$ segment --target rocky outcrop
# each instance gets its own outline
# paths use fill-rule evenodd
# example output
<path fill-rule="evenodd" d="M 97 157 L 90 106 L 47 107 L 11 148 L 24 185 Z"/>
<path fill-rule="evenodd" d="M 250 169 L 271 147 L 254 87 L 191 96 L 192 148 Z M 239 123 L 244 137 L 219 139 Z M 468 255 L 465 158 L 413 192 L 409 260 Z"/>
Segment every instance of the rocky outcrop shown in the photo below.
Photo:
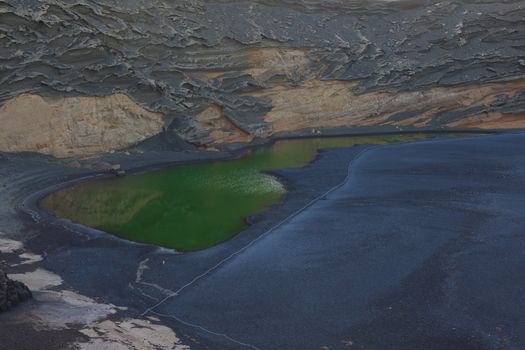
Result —
<path fill-rule="evenodd" d="M 10 280 L 4 272 L 5 271 L 0 270 L 0 313 L 7 311 L 18 304 L 30 298 L 31 298 L 31 293 L 27 287 L 23 284 L 16 281 Z"/>
<path fill-rule="evenodd" d="M 164 118 L 162 114 L 146 111 L 135 103 L 128 97 L 122 94 L 116 94 L 105 97 L 71 97 L 58 99 L 46 98 L 31 94 L 23 94 L 5 103 L 0 109 L 0 150 L 12 152 L 35 151 L 60 157 L 77 156 L 87 156 L 127 147 L 161 132 L 164 126 Z"/>
<path fill-rule="evenodd" d="M 203 0 L 166 1 L 162 0 L 73 0 L 0 0 L 0 104 L 31 103 L 27 96 L 69 106 L 72 101 L 84 101 L 76 109 L 66 109 L 70 120 L 79 121 L 82 130 L 67 131 L 58 143 L 26 136 L 20 129 L 30 123 L 47 130 L 36 118 L 46 119 L 50 115 L 24 110 L 31 118 L 3 113 L 0 117 L 4 133 L 21 136 L 17 145 L 5 150 L 35 150 L 61 156 L 95 153 L 125 147 L 164 129 L 188 142 L 206 147 L 226 143 L 247 142 L 257 137 L 268 137 L 277 133 L 345 126 L 351 129 L 394 131 L 400 128 L 476 128 L 523 127 L 522 116 L 525 111 L 525 90 L 522 85 L 525 74 L 525 1 L 460 0 L 430 1 L 263 0 L 253 1 Z M 127 126 L 121 119 L 104 124 L 110 113 L 105 110 L 84 120 L 85 113 L 100 104 L 115 108 L 111 100 L 129 98 L 118 103 L 122 115 L 136 121 Z M 481 90 L 484 98 L 474 101 L 475 90 Z M 5 121 L 16 117 L 24 122 L 12 122 L 4 127 Z M 98 137 L 104 129 L 111 133 Z"/>

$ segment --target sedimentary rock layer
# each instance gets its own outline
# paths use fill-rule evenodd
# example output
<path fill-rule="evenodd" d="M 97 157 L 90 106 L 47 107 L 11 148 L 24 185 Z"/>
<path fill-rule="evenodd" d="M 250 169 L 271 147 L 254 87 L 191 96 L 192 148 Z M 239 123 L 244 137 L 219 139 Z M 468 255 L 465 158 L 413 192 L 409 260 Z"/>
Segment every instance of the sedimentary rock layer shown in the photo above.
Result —
<path fill-rule="evenodd" d="M 273 109 L 264 116 L 265 121 L 270 124 L 274 133 L 311 129 L 332 127 L 351 126 L 357 127 L 378 126 L 392 127 L 401 130 L 408 128 L 470 128 L 525 128 L 525 113 L 516 113 L 508 109 L 508 103 L 520 98 L 517 92 L 525 88 L 525 80 L 510 82 L 465 85 L 450 87 L 435 87 L 418 90 L 393 93 L 376 91 L 359 94 L 351 93 L 355 83 L 340 81 L 324 81 L 314 80 L 305 82 L 297 87 L 276 86 L 250 95 L 272 98 Z"/>
<path fill-rule="evenodd" d="M 0 109 L 0 149 L 13 152 L 34 151 L 61 157 L 72 156 L 86 156 L 110 150 L 124 148 L 161 132 L 164 126 L 163 114 L 146 111 L 123 94 L 116 94 L 105 97 L 70 97 L 57 99 L 43 98 L 37 95 L 24 94 L 6 102 Z"/>
<path fill-rule="evenodd" d="M 124 94 L 150 112 L 162 113 L 168 131 L 191 143 L 203 145 L 248 141 L 301 127 L 307 129 L 338 125 L 364 128 L 379 127 L 394 131 L 398 127 L 521 127 L 525 92 L 519 82 L 525 72 L 525 1 L 414 1 L 270 0 L 248 1 L 186 0 L 182 1 L 146 0 L 121 1 L 109 0 L 0 0 L 0 104 L 27 93 L 49 98 L 88 97 L 98 101 L 98 97 Z M 489 94 L 493 104 L 471 103 L 474 90 L 492 90 L 495 84 L 505 85 L 502 98 Z M 150 130 L 139 133 L 141 137 L 107 144 L 88 153 L 114 149 L 131 144 L 150 134 Z M 287 120 L 288 115 L 298 115 L 299 109 L 307 121 Z M 74 121 L 84 113 L 70 114 Z M 451 96 L 438 106 L 446 93 Z M 27 149 L 40 151 L 34 144 Z M 89 128 L 98 129 L 101 125 L 93 124 Z M 63 157 L 63 152 L 49 152 Z M 3 114 L 0 119 L 12 118 Z"/>

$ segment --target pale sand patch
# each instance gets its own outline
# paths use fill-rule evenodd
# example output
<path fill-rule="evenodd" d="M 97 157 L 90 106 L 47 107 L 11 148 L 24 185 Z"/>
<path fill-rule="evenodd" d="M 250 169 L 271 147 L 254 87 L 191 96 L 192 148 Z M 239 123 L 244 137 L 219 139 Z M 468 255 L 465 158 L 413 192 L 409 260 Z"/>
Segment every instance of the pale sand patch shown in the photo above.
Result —
<path fill-rule="evenodd" d="M 93 299 L 79 294 L 73 291 L 63 290 L 50 290 L 48 289 L 60 286 L 63 282 L 61 277 L 49 271 L 39 268 L 34 271 L 21 274 L 14 274 L 8 275 L 14 280 L 20 281 L 28 286 L 33 293 L 33 296 L 36 302 L 28 306 L 27 310 L 19 316 L 21 322 L 29 318 L 34 324 L 36 329 L 42 330 L 49 329 L 66 329 L 73 325 L 89 325 L 117 312 L 120 308 L 114 305 L 98 303 Z"/>
<path fill-rule="evenodd" d="M 0 238 L 0 253 L 8 254 L 16 252 L 24 248 L 22 242 L 9 239 Z M 19 258 L 25 260 L 18 264 L 14 264 L 13 266 L 32 264 L 43 260 L 42 256 L 28 252 L 23 252 L 25 253 L 19 254 Z M 4 232 L 0 232 L 0 237 L 6 234 L 2 233 Z"/>
<path fill-rule="evenodd" d="M 0 253 L 6 253 L 6 254 L 15 252 L 15 251 L 20 249 L 24 246 L 21 242 L 9 239 L 4 239 L 0 238 Z M 0 236 L 4 235 L 2 234 L 4 233 L 0 232 Z"/>
<path fill-rule="evenodd" d="M 24 260 L 24 261 L 18 264 L 13 265 L 13 266 L 26 265 L 32 264 L 43 260 L 43 257 L 40 255 L 27 252 L 20 254 L 19 257 Z"/>
<path fill-rule="evenodd" d="M 63 281 L 60 276 L 43 269 L 38 268 L 34 271 L 21 274 L 10 274 L 9 277 L 14 280 L 21 282 L 28 286 L 29 289 L 34 292 L 43 290 L 47 288 L 61 285 Z"/>
<path fill-rule="evenodd" d="M 123 309 L 110 304 L 106 304 L 98 303 L 94 300 L 90 298 L 71 291 L 44 291 L 35 293 L 34 297 L 37 302 L 35 306 L 28 312 L 34 323 L 36 328 L 41 329 L 67 329 L 74 325 L 89 325 L 117 312 L 118 309 Z"/>
<path fill-rule="evenodd" d="M 172 330 L 165 326 L 154 324 L 146 320 L 132 319 L 125 319 L 125 320 L 113 322 L 108 320 L 91 325 L 81 330 L 81 332 L 91 338 L 90 342 L 77 344 L 80 350 L 148 350 L 152 349 L 161 350 L 188 350 L 188 346 L 181 344 L 180 340 Z"/>

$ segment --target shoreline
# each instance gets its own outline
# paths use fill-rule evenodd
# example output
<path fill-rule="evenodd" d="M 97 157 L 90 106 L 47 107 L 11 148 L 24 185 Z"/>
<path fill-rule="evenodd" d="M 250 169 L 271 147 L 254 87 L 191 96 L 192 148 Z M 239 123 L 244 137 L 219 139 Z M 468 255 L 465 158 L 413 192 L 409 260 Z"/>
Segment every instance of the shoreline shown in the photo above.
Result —
<path fill-rule="evenodd" d="M 432 344 L 434 349 L 495 349 L 503 342 L 519 348 L 525 340 L 523 325 L 517 322 L 525 307 L 518 297 L 525 284 L 512 282 L 519 278 L 522 254 L 521 223 L 525 215 L 516 204 L 521 203 L 525 189 L 522 150 L 525 134 L 517 133 L 474 138 L 438 139 L 376 147 L 355 162 L 349 179 L 340 190 L 320 201 L 210 275 L 159 306 L 154 313 L 168 322 L 172 319 L 230 337 L 254 348 L 321 348 L 326 344 L 336 347 L 343 339 L 364 349 L 392 347 L 396 349 L 418 348 L 423 344 Z M 503 331 L 494 333 L 495 324 L 502 324 Z M 237 316 L 233 319 L 228 313 L 233 307 Z"/>
<path fill-rule="evenodd" d="M 42 217 L 32 217 L 30 212 L 23 211 L 31 206 L 29 198 L 39 191 L 70 181 L 78 181 L 79 177 L 90 179 L 100 173 L 89 169 L 67 168 L 62 163 L 42 161 L 45 157 L 26 159 L 20 157 L 0 165 L 0 178 L 11 181 L 12 186 L 5 188 L 0 187 L 0 193 L 6 192 L 6 202 L 0 206 L 0 225 L 0 232 L 5 232 L 7 238 L 23 241 L 23 250 L 3 255 L 11 265 L 10 272 L 19 275 L 29 274 L 26 278 L 36 278 L 44 273 L 55 274 L 60 279 L 51 290 L 68 291 L 73 290 L 81 296 L 97 300 L 96 307 L 106 311 L 109 305 L 125 306 L 127 310 L 115 309 L 113 318 L 119 320 L 139 317 L 144 310 L 169 295 L 231 254 L 259 237 L 276 223 L 281 221 L 310 201 L 342 181 L 347 175 L 347 166 L 361 151 L 372 146 L 360 145 L 349 148 L 321 150 L 311 162 L 303 168 L 272 171 L 289 190 L 282 202 L 264 212 L 255 215 L 250 226 L 224 243 L 206 250 L 182 254 L 170 249 L 125 240 L 109 234 L 97 232 L 84 232 L 77 227 L 67 225 Z M 63 296 L 57 296 L 59 303 L 43 298 L 49 293 L 46 286 L 43 291 L 35 293 L 37 300 L 0 317 L 7 322 L 45 307 L 59 307 L 56 305 L 68 305 Z M 208 344 L 220 344 L 220 340 L 212 339 L 179 322 L 171 322 L 164 319 L 155 323 L 167 325 L 179 334 L 198 334 L 200 340 Z M 42 258 L 34 263 L 19 265 L 23 260 L 20 255 L 25 252 Z M 444 138 L 420 140 L 405 144 L 436 142 L 451 142 Z M 26 320 L 17 332 L 31 332 L 32 323 Z M 61 328 L 57 334 L 78 334 L 69 328 Z M 184 342 L 197 349 L 202 348 L 185 337 Z M 13 202 L 19 204 L 16 211 L 8 205 Z M 464 137 L 455 137 L 454 141 L 459 141 Z M 387 144 L 375 147 L 396 146 Z M 87 321 L 81 328 L 93 321 Z M 6 172 L 5 167 L 12 169 Z M 7 225 L 13 228 L 6 230 Z"/>
<path fill-rule="evenodd" d="M 187 160 L 176 160 L 168 162 L 153 163 L 140 166 L 132 166 L 123 170 L 127 173 L 123 176 L 137 175 L 166 170 L 186 165 L 212 163 L 240 159 L 249 156 L 249 152 L 263 148 L 270 147 L 277 142 L 288 140 L 312 139 L 316 138 L 363 137 L 422 134 L 427 135 L 442 135 L 459 133 L 468 135 L 500 134 L 505 132 L 491 130 L 483 133 L 477 130 L 459 130 L 435 130 L 415 131 L 385 132 L 353 134 L 310 135 L 284 136 L 269 139 L 261 143 L 249 144 L 231 151 L 218 153 L 220 157 L 212 157 L 195 158 Z M 115 233 L 81 224 L 59 216 L 52 211 L 41 206 L 41 201 L 47 196 L 55 192 L 84 183 L 101 180 L 119 178 L 114 173 L 106 171 L 96 171 L 92 174 L 68 179 L 37 191 L 23 200 L 22 206 L 18 208 L 33 217 L 41 218 L 87 234 L 106 234 L 125 241 L 141 245 L 148 245 L 176 251 L 180 253 L 189 253 L 209 249 L 207 248 L 191 251 L 185 251 L 170 247 L 159 246 L 152 243 L 130 240 Z M 286 192 L 283 198 L 277 202 L 270 205 L 263 212 L 271 211 L 285 201 L 290 191 L 285 179 L 270 170 L 262 173 L 275 177 L 285 187 Z M 243 218 L 247 226 L 234 233 L 226 240 L 217 245 L 223 244 L 237 235 L 252 225 L 250 218 L 255 213 Z M 317 150 L 316 154 L 304 167 L 315 161 L 321 149 Z M 369 148 L 374 145 L 364 145 Z M 409 142 L 424 141 L 428 139 Z M 213 153 L 207 152 L 211 157 Z M 191 152 L 184 152 L 190 155 Z"/>
<path fill-rule="evenodd" d="M 37 313 L 43 308 L 58 308 L 55 314 L 68 313 L 86 298 L 98 301 L 91 307 L 104 312 L 112 308 L 108 305 L 125 306 L 127 310 L 114 309 L 112 318 L 117 320 L 144 319 L 139 314 L 153 303 L 147 302 L 153 298 L 159 300 L 216 263 L 261 235 L 268 227 L 281 220 L 330 186 L 341 181 L 346 174 L 341 165 L 345 168 L 356 152 L 365 146 L 358 146 L 347 149 L 321 151 L 309 164 L 302 168 L 275 172 L 280 179 L 293 187 L 282 201 L 268 210 L 254 216 L 250 226 L 230 239 L 217 246 L 205 250 L 181 254 L 173 250 L 151 245 L 132 242 L 103 232 L 67 224 L 54 217 L 48 218 L 32 209 L 31 199 L 43 194 L 44 190 L 83 179 L 91 179 L 99 173 L 89 169 L 65 167 L 63 163 L 46 161 L 44 157 L 10 157 L 9 161 L 0 165 L 0 178 L 11 181 L 9 200 L 17 203 L 16 208 L 0 204 L 0 217 L 8 210 L 10 215 L 0 222 L 13 228 L 5 231 L 0 224 L 0 237 L 22 242 L 22 248 L 2 255 L 10 265 L 8 273 L 27 282 L 50 281 L 50 287 L 36 287 L 29 282 L 30 288 L 36 289 L 35 300 L 0 317 L 9 326 L 13 321 L 17 324 L 15 333 L 32 334 L 35 324 L 28 318 L 20 325 L 20 317 Z M 78 329 L 89 325 L 91 321 L 79 318 L 79 327 L 61 326 L 52 336 L 67 339 L 72 334 L 78 337 Z M 36 256 L 35 262 L 20 266 L 27 251 Z M 55 299 L 48 299 L 48 288 L 58 291 Z M 70 304 L 69 290 L 75 290 L 75 305 Z M 316 180 L 326 172 L 326 179 L 321 183 Z M 41 176 L 41 168 L 49 169 L 45 176 Z M 179 334 L 180 326 L 171 327 Z M 119 291 L 128 291 L 124 298 Z M 15 180 L 19 175 L 23 178 L 22 182 Z M 106 291 L 103 296 L 98 293 L 101 289 Z M 52 316 L 47 322 L 56 323 Z M 6 173 L 4 167 L 13 169 Z M 103 259 L 99 252 L 105 252 Z M 151 269 L 155 274 L 147 273 Z M 0 187 L 0 192 L 7 190 Z M 308 176 L 309 171 L 315 175 Z M 80 315 L 86 311 L 78 311 Z"/>
<path fill-rule="evenodd" d="M 126 172 L 124 176 L 141 174 L 169 169 L 175 167 L 187 165 L 209 163 L 239 159 L 243 158 L 247 152 L 270 146 L 279 141 L 321 138 L 358 137 L 398 135 L 411 135 L 415 134 L 436 135 L 460 133 L 476 135 L 482 135 L 503 134 L 515 132 L 519 132 L 522 130 L 490 130 L 452 129 L 450 130 L 433 130 L 411 131 L 387 132 L 368 132 L 355 134 L 351 133 L 312 135 L 282 136 L 268 139 L 261 143 L 249 144 L 235 149 L 216 152 L 205 151 L 205 153 L 211 157 L 198 158 L 157 162 L 154 161 L 150 164 L 134 166 L 123 168 Z M 38 201 L 47 195 L 54 192 L 77 184 L 94 180 L 116 177 L 118 176 L 108 170 L 95 170 L 91 169 L 92 173 L 84 176 L 78 175 L 74 175 L 66 180 L 49 187 L 57 186 L 56 189 L 49 190 L 46 188 L 41 190 L 46 192 Z M 193 154 L 198 154 L 203 151 L 186 151 L 182 152 L 170 151 L 167 153 L 178 154 L 176 153 Z M 114 152 L 118 154 L 127 151 L 125 150 Z M 219 157 L 212 157 L 213 154 L 219 154 Z M 101 155 L 93 159 L 104 157 L 106 155 Z M 313 158 L 308 164 L 316 160 Z M 42 209 L 38 205 L 36 209 Z"/>

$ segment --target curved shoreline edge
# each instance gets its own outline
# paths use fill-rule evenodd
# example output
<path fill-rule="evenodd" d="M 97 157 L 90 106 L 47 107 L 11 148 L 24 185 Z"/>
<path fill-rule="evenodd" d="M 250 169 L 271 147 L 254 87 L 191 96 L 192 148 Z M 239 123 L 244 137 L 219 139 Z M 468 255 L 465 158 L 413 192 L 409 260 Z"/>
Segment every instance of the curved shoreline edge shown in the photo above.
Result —
<path fill-rule="evenodd" d="M 443 135 L 456 133 L 478 135 L 483 134 L 503 134 L 509 132 L 500 130 L 480 130 L 464 129 L 440 130 L 421 130 L 393 132 L 368 132 L 347 134 L 343 133 L 326 135 L 315 135 L 283 136 L 265 140 L 265 142 L 246 145 L 225 153 L 221 152 L 218 157 L 204 157 L 200 159 L 176 160 L 169 162 L 152 163 L 147 165 L 126 167 L 125 171 L 127 175 L 132 175 L 160 171 L 184 165 L 208 163 L 238 159 L 245 157 L 247 152 L 265 147 L 270 147 L 277 141 L 286 140 L 320 138 L 353 137 L 404 135 L 424 134 L 429 135 Z M 53 212 L 41 207 L 40 201 L 48 195 L 57 191 L 83 183 L 116 177 L 107 171 L 95 171 L 90 174 L 83 176 L 77 176 L 36 191 L 24 199 L 16 208 L 28 214 L 35 222 L 46 220 L 63 226 L 68 229 L 79 233 L 100 235 L 105 234 L 134 244 L 155 246 L 154 244 L 129 240 L 113 233 L 91 227 L 56 216 Z M 286 195 L 278 202 L 271 205 L 266 211 L 270 211 L 274 207 L 286 200 L 289 190 L 285 179 L 278 176 L 272 170 L 265 173 L 277 178 L 286 188 Z M 319 153 L 319 149 L 315 157 L 304 166 L 315 161 Z M 160 247 L 158 248 L 172 250 L 179 252 L 176 248 Z M 244 229 L 233 234 L 230 239 L 241 233 Z M 411 142 L 429 141 L 433 139 L 426 139 Z M 248 225 L 252 225 L 245 217 L 244 219 Z M 229 241 L 227 240 L 219 244 Z"/>
<path fill-rule="evenodd" d="M 66 227 L 33 221 L 30 214 L 22 211 L 16 214 L 17 221 L 22 222 L 28 235 L 24 240 L 28 249 L 37 253 L 49 253 L 44 260 L 31 265 L 59 274 L 63 279 L 65 288 L 73 288 L 83 295 L 91 297 L 99 297 L 101 301 L 128 307 L 128 311 L 117 311 L 118 317 L 135 317 L 152 305 L 152 300 L 140 293 L 144 293 L 154 298 L 160 300 L 200 274 L 214 264 L 259 236 L 267 230 L 267 225 L 285 219 L 289 214 L 283 217 L 278 216 L 284 213 L 289 213 L 301 203 L 307 202 L 309 196 L 298 192 L 308 184 L 322 173 L 327 176 L 326 183 L 332 186 L 341 182 L 336 172 L 343 176 L 339 165 L 337 172 L 330 170 L 329 166 L 344 163 L 345 172 L 344 176 L 348 176 L 347 166 L 356 155 L 357 151 L 368 146 L 357 146 L 353 149 L 325 150 L 319 153 L 314 161 L 304 168 L 293 171 L 275 172 L 279 176 L 291 182 L 292 186 L 289 195 L 282 204 L 264 213 L 241 235 L 219 246 L 206 251 L 187 254 L 177 254 L 172 250 L 134 243 L 105 234 L 85 236 L 82 232 L 70 233 Z M 25 205 L 31 205 L 28 191 L 34 196 L 36 188 L 46 188 L 54 184 L 44 182 L 18 188 L 16 196 L 18 204 L 22 198 L 26 200 Z M 70 169 L 70 179 L 80 178 L 90 172 L 92 177 L 97 175 L 85 169 Z M 413 143 L 381 145 L 372 147 L 407 147 Z M 63 274 L 64 266 L 71 271 L 82 271 L 82 275 Z M 419 140 L 414 142 L 443 142 L 449 138 Z M 58 172 L 51 172 L 55 186 L 60 179 L 56 178 Z M 310 179 L 305 179 L 303 175 L 310 170 L 312 174 Z M 314 189 L 322 194 L 326 190 L 321 187 Z M 98 290 L 107 290 L 107 295 L 100 295 Z M 124 299 L 119 290 L 125 290 L 127 294 Z M 175 329 L 180 329 L 181 325 L 177 323 L 172 325 Z M 139 276 L 139 271 L 144 271 L 135 281 L 135 273 Z M 483 137 L 497 137 L 501 135 L 488 135 Z M 63 171 L 64 167 L 60 166 L 56 171 Z M 127 280 L 129 275 L 133 275 L 133 280 Z M 110 271 L 119 271 L 118 276 Z M 174 268 L 179 269 L 187 271 L 173 271 Z M 20 168 L 21 173 L 29 170 Z M 127 287 L 130 282 L 134 289 Z M 464 137 L 455 137 L 455 141 Z M 105 271 L 104 275 L 100 275 L 100 271 Z M 114 266 L 107 266 L 110 261 Z M 161 286 L 163 290 L 153 286 Z M 301 181 L 298 187 L 296 181 Z M 106 273 L 112 277 L 105 277 Z M 108 255 L 104 257 L 99 254 Z"/>
<path fill-rule="evenodd" d="M 355 162 L 350 179 L 344 188 L 271 235 L 174 298 L 160 305 L 154 312 L 164 320 L 173 320 L 203 330 L 211 330 L 210 335 L 224 334 L 254 348 L 322 348 L 323 344 L 337 345 L 343 339 L 362 348 L 412 349 L 431 343 L 434 349 L 494 349 L 506 344 L 520 348 L 525 344 L 524 327 L 518 320 L 525 307 L 519 296 L 525 288 L 525 284 L 518 281 L 523 261 L 522 242 L 524 175 L 522 147 L 525 139 L 521 133 L 474 138 L 444 139 L 376 147 Z M 235 311 L 235 319 L 227 313 L 232 307 Z M 257 328 L 250 324 L 256 317 Z"/>

